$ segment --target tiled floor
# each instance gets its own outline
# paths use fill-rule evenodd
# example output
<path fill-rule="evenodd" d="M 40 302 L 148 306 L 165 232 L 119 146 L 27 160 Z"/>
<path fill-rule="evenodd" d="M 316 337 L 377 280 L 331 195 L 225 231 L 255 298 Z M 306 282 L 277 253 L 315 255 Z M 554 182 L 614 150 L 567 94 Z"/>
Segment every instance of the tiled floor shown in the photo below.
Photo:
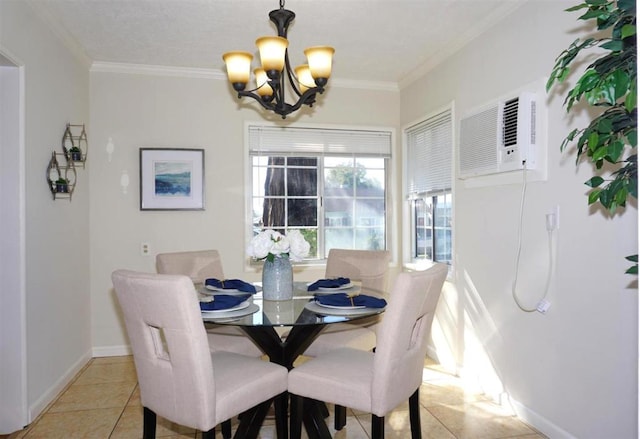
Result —
<path fill-rule="evenodd" d="M 25 430 L 10 435 L 9 439 L 26 438 L 68 439 L 81 438 L 142 438 L 142 414 L 135 370 L 132 357 L 93 358 L 89 363 L 38 419 Z M 492 403 L 481 395 L 468 390 L 459 379 L 441 371 L 432 361 L 426 360 L 423 376 L 423 384 L 420 390 L 422 432 L 424 438 L 475 438 L 496 439 L 501 438 L 540 439 L 545 437 L 517 419 L 509 410 Z M 334 438 L 366 439 L 370 437 L 370 415 L 348 411 L 347 427 L 335 433 Z M 404 404 L 387 416 L 385 430 L 387 439 L 409 438 L 408 406 Z M 158 418 L 157 438 L 191 438 L 200 437 L 200 433 Z M 259 437 L 267 439 L 275 438 L 275 425 L 267 419 Z M 334 421 L 328 418 L 328 422 L 331 427 Z"/>

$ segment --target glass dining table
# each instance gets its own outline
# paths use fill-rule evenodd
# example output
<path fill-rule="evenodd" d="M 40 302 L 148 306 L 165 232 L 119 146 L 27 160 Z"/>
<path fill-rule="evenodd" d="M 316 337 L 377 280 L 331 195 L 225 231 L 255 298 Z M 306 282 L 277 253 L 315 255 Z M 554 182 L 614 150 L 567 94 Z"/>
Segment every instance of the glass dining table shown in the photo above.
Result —
<path fill-rule="evenodd" d="M 355 321 L 370 318 L 384 312 L 384 308 L 348 307 L 335 308 L 322 306 L 314 301 L 314 294 L 333 293 L 337 290 L 312 292 L 307 291 L 307 284 L 302 282 L 294 282 L 294 291 L 292 300 L 276 301 L 263 300 L 258 283 L 258 292 L 253 297 L 250 304 L 242 309 L 216 313 L 203 313 L 203 320 L 206 326 L 213 324 L 237 326 L 245 332 L 268 357 L 270 361 L 292 369 L 296 360 L 309 346 L 323 329 L 327 325 L 338 323 Z M 331 436 L 324 420 L 326 412 L 320 404 L 308 403 L 303 418 L 304 425 L 310 439 L 330 438 Z M 235 437 L 255 437 L 267 413 L 253 413 L 242 418 Z M 287 438 L 287 402 L 285 398 L 275 402 L 277 438 Z M 349 294 L 365 294 L 382 298 L 382 293 L 355 286 L 348 290 Z M 285 337 L 281 337 L 276 328 L 280 327 L 289 329 Z"/>

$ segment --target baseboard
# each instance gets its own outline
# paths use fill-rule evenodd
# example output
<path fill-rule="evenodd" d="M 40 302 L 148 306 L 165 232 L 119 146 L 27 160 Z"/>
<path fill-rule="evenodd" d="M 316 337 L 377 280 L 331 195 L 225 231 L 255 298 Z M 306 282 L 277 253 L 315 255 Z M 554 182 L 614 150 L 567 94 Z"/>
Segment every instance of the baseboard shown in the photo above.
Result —
<path fill-rule="evenodd" d="M 61 392 L 92 358 L 90 350 L 88 351 L 78 359 L 45 393 L 32 404 L 29 407 L 28 414 L 29 418 L 27 422 L 32 423 L 55 399 Z"/>
<path fill-rule="evenodd" d="M 517 415 L 521 420 L 539 431 L 548 437 L 556 439 L 576 439 L 575 437 L 550 421 L 517 401 L 510 399 L 509 401 Z"/>
<path fill-rule="evenodd" d="M 507 392 L 494 395 L 485 395 L 492 399 L 497 404 L 508 406 L 514 411 L 517 417 L 549 438 L 560 439 L 576 439 L 575 437 L 539 414 L 530 409 L 518 401 L 511 399 Z M 438 362 L 438 356 L 437 349 L 432 345 L 428 345 L 427 350 L 427 355 Z M 458 365 L 456 375 L 460 376 L 464 376 L 464 368 Z"/>
<path fill-rule="evenodd" d="M 118 346 L 111 346 L 95 347 L 92 349 L 93 357 L 106 357 L 119 356 L 132 355 L 131 349 L 129 345 L 122 345 Z"/>

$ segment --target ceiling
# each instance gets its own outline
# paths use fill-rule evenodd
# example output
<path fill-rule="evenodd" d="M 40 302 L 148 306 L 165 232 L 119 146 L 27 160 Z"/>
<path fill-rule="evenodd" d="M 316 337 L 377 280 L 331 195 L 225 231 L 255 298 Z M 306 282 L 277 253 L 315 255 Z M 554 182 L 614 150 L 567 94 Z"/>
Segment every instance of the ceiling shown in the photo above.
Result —
<path fill-rule="evenodd" d="M 424 73 L 523 4 L 523 0 L 289 0 L 284 7 L 295 12 L 296 18 L 289 30 L 289 55 L 293 66 L 304 62 L 303 48 L 315 45 L 329 45 L 336 48 L 332 81 L 337 82 L 400 86 Z M 268 18 L 269 11 L 280 7 L 277 0 L 26 0 L 52 28 L 72 48 L 92 63 L 111 63 L 205 69 L 223 73 L 222 53 L 232 50 L 243 50 L 256 53 L 255 38 L 276 34 L 275 28 Z"/>

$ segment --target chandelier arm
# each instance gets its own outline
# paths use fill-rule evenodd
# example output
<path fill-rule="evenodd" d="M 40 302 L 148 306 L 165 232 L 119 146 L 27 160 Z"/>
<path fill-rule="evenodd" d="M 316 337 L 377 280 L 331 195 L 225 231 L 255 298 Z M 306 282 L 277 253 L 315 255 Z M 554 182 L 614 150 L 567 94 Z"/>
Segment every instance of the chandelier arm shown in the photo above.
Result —
<path fill-rule="evenodd" d="M 283 101 L 279 104 L 271 101 L 266 101 L 258 95 L 250 91 L 238 91 L 238 98 L 249 97 L 259 102 L 261 106 L 266 109 L 274 112 L 279 115 L 284 119 L 285 119 L 287 115 L 299 109 L 303 105 L 307 105 L 312 106 L 315 101 L 315 95 L 318 93 L 322 94 L 324 92 L 324 88 L 320 87 L 313 87 L 315 88 L 310 88 L 303 94 L 301 96 L 295 104 L 291 105 Z"/>
<path fill-rule="evenodd" d="M 287 104 L 287 114 L 297 110 L 303 105 L 307 105 L 312 106 L 315 102 L 315 97 L 317 93 L 323 94 L 325 88 L 319 87 L 310 88 L 302 94 L 296 103 L 292 105 Z"/>
<path fill-rule="evenodd" d="M 281 115 L 287 105 L 286 103 L 284 93 L 284 78 L 281 71 L 277 78 L 270 78 L 268 82 L 273 91 L 272 95 L 271 100 L 276 101 L 271 104 L 273 106 L 272 111 L 273 111 Z"/>
<path fill-rule="evenodd" d="M 265 109 L 276 112 L 276 105 L 272 101 L 272 99 L 266 100 L 257 94 L 250 91 L 238 91 L 238 99 L 244 97 L 248 97 L 252 98 L 260 103 Z"/>
<path fill-rule="evenodd" d="M 298 97 L 302 96 L 302 94 L 296 84 L 297 80 L 297 77 L 295 81 L 294 79 L 294 74 L 292 74 L 292 71 L 288 55 L 288 48 L 285 52 L 285 68 L 289 82 L 293 90 Z"/>

